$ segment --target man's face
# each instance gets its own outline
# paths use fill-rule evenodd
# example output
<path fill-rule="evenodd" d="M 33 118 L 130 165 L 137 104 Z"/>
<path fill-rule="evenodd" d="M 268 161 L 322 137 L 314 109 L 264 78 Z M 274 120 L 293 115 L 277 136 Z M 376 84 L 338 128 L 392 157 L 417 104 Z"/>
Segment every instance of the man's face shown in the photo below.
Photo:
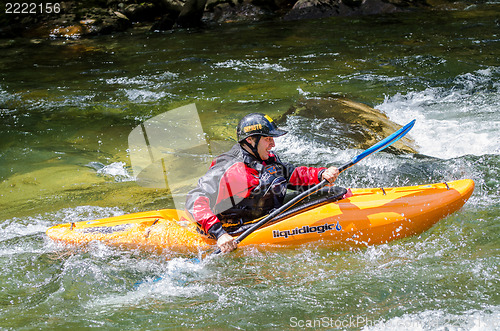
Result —
<path fill-rule="evenodd" d="M 257 147 L 257 150 L 259 155 L 262 160 L 267 160 L 269 157 L 269 153 L 272 148 L 275 147 L 274 138 L 272 137 L 268 137 L 262 136 Z"/>

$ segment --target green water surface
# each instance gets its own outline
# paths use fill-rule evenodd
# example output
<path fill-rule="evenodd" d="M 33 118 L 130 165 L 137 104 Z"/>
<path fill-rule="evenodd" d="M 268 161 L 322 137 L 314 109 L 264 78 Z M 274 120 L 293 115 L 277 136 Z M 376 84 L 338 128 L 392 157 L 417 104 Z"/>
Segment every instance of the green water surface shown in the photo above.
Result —
<path fill-rule="evenodd" d="M 206 30 L 152 33 L 139 29 L 124 33 L 81 40 L 0 40 L 0 330 L 58 329 L 155 330 L 173 329 L 295 329 L 301 327 L 353 329 L 495 330 L 499 328 L 499 149 L 482 150 L 479 142 L 460 155 L 446 154 L 447 143 L 432 124 L 439 120 L 452 130 L 492 141 L 498 139 L 500 95 L 500 53 L 499 4 L 489 3 L 449 12 L 411 13 L 369 17 L 335 18 L 295 22 L 267 22 L 250 25 L 227 25 Z M 94 243 L 85 248 L 66 246 L 52 242 L 45 235 L 46 228 L 59 223 L 100 218 L 130 212 L 173 207 L 173 201 L 164 190 L 139 187 L 132 179 L 127 139 L 131 130 L 146 120 L 174 108 L 195 102 L 209 139 L 232 141 L 235 125 L 244 114 L 257 111 L 277 117 L 298 101 L 337 93 L 357 102 L 393 109 L 388 115 L 399 124 L 394 108 L 411 109 L 425 127 L 415 128 L 411 134 L 418 141 L 432 140 L 444 153 L 432 156 L 425 145 L 415 154 L 378 153 L 342 174 L 338 184 L 346 187 L 397 186 L 466 178 L 475 179 L 477 189 L 462 210 L 444 219 L 426 233 L 384 245 L 349 251 L 333 251 L 321 242 L 287 249 L 252 247 L 198 263 L 179 253 L 123 249 Z M 331 119 L 289 118 L 283 125 L 291 132 L 276 150 L 288 161 L 311 166 L 343 164 L 360 151 L 352 150 L 364 128 Z"/>

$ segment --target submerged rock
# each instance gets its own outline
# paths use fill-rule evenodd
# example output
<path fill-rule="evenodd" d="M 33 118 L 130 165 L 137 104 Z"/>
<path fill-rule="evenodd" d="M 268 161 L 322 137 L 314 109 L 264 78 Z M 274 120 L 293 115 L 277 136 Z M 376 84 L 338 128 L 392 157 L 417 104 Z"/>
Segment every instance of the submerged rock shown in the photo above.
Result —
<path fill-rule="evenodd" d="M 361 103 L 353 101 L 341 96 L 328 96 L 326 97 L 300 100 L 297 104 L 290 107 L 289 110 L 276 119 L 278 123 L 284 121 L 286 116 L 302 116 L 308 118 L 333 118 L 338 122 L 346 125 L 350 129 L 343 133 L 348 135 L 359 144 L 352 148 L 366 149 L 398 130 L 402 126 L 393 122 L 384 114 L 378 110 Z M 416 144 L 410 137 L 406 136 L 389 147 L 393 153 L 416 153 Z"/>

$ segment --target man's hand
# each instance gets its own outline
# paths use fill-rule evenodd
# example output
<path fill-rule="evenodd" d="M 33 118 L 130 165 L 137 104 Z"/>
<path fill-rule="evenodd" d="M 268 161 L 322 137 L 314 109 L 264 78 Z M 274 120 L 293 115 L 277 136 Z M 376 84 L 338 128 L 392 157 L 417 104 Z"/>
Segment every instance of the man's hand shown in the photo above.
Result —
<path fill-rule="evenodd" d="M 339 175 L 339 170 L 335 167 L 330 167 L 323 172 L 322 177 L 324 179 L 331 183 L 335 182 L 335 181 Z"/>
<path fill-rule="evenodd" d="M 237 243 L 235 242 L 235 238 L 230 235 L 226 233 L 225 233 L 217 240 L 217 244 L 223 254 L 224 253 L 231 252 L 237 248 Z"/>

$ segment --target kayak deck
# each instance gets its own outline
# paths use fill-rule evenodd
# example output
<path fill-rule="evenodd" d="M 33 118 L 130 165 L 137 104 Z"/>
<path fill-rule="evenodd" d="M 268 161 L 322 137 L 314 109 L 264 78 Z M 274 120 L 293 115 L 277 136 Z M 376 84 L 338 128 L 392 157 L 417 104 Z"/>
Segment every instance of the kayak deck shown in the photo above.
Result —
<path fill-rule="evenodd" d="M 102 241 L 110 245 L 143 246 L 152 246 L 158 248 L 187 249 L 195 247 L 203 247 L 215 244 L 215 240 L 204 237 L 197 232 L 195 224 L 189 220 L 185 212 L 173 209 L 164 209 L 160 210 L 136 213 L 95 220 L 61 224 L 49 228 L 46 233 L 53 240 L 76 244 L 84 244 L 93 241 Z"/>
<path fill-rule="evenodd" d="M 406 187 L 353 189 L 350 197 L 296 213 L 262 227 L 248 236 L 240 245 L 264 244 L 282 246 L 292 246 L 314 241 L 322 241 L 333 247 L 340 248 L 380 244 L 424 232 L 441 219 L 461 208 L 474 191 L 474 182 L 468 178 L 447 183 L 440 183 Z M 184 211 L 172 209 L 155 210 L 89 221 L 74 222 L 53 226 L 47 230 L 47 235 L 54 240 L 74 244 L 83 244 L 93 241 L 102 241 L 110 245 L 147 246 L 163 249 L 185 250 L 202 249 L 215 244 L 215 240 L 204 237 L 197 232 L 195 224 Z"/>
<path fill-rule="evenodd" d="M 353 196 L 348 198 L 289 217 L 285 222 L 271 224 L 252 233 L 245 240 L 245 244 L 271 243 L 278 245 L 298 245 L 308 242 L 313 237 L 317 240 L 328 241 L 329 245 L 341 248 L 346 247 L 376 245 L 424 232 L 430 228 L 441 219 L 461 208 L 470 197 L 474 189 L 474 183 L 470 178 L 446 183 L 440 183 L 407 187 L 356 189 L 352 189 Z M 309 220 L 306 225 L 302 220 L 305 216 Z"/>

